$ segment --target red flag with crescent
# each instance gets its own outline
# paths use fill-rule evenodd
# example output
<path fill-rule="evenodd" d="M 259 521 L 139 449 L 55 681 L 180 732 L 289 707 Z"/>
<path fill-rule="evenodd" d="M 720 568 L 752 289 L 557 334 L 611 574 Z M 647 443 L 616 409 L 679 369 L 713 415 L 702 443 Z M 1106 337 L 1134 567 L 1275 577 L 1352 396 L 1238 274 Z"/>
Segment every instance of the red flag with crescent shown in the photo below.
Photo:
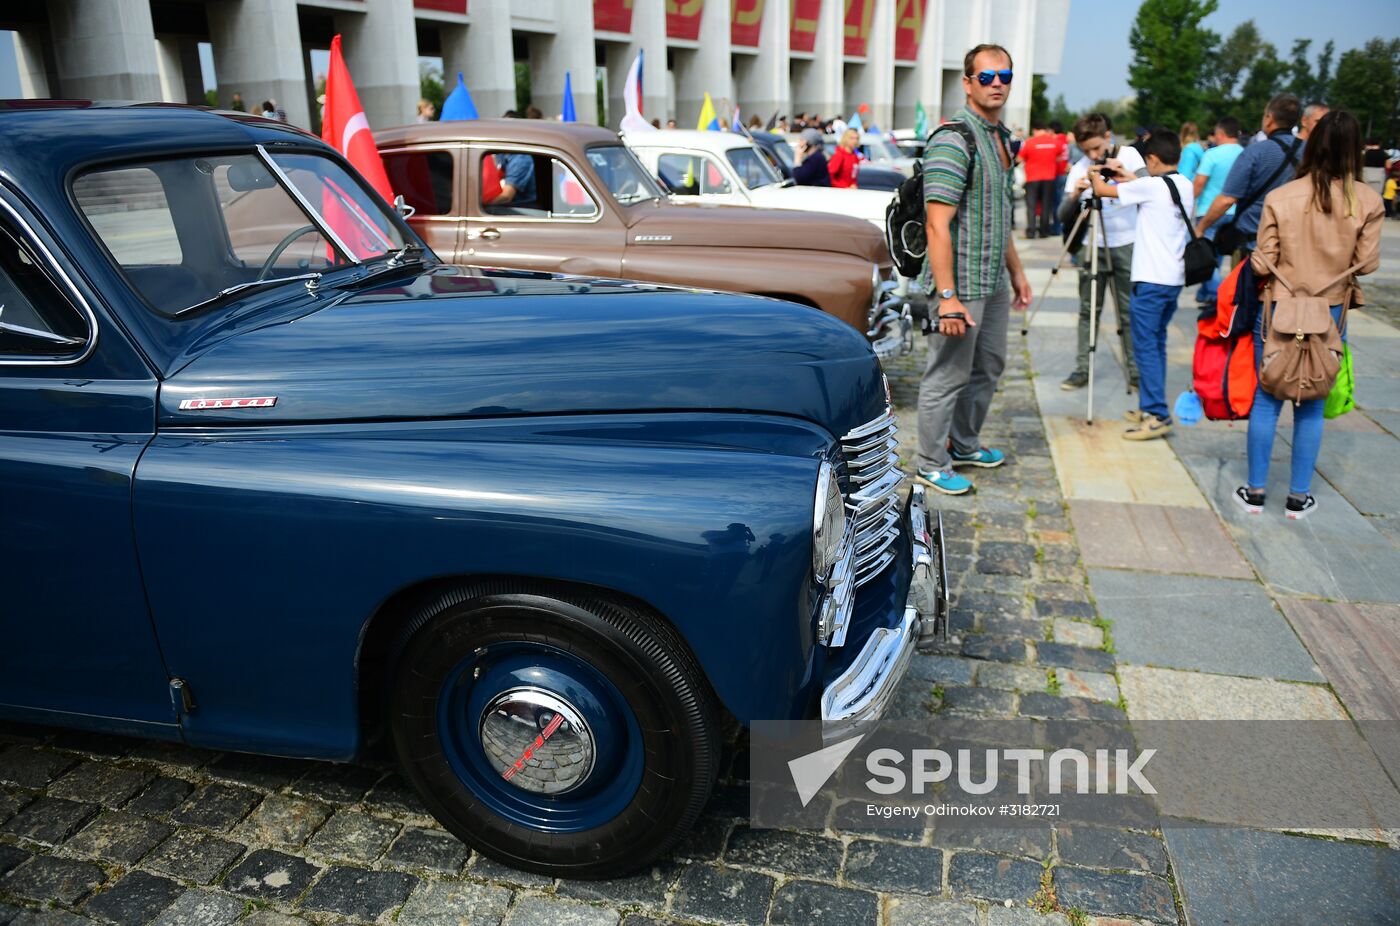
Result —
<path fill-rule="evenodd" d="M 352 79 L 342 54 L 340 35 L 336 35 L 331 42 L 329 72 L 327 78 L 322 129 L 323 140 L 342 153 L 386 201 L 392 202 L 394 195 Z"/>

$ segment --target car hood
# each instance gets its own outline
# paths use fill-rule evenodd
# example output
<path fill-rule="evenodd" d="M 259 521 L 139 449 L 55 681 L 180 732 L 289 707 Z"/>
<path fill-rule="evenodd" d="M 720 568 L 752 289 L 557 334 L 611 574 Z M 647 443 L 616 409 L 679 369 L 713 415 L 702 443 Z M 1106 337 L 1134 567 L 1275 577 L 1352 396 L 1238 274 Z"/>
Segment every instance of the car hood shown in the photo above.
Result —
<path fill-rule="evenodd" d="M 755 205 L 771 208 L 833 213 L 857 218 L 873 223 L 881 230 L 884 226 L 886 208 L 893 197 L 893 193 L 880 191 L 809 186 L 794 186 L 782 187 L 773 185 L 748 191 Z"/>
<path fill-rule="evenodd" d="M 883 413 L 885 400 L 877 361 L 859 331 L 815 309 L 771 299 L 628 282 L 529 272 L 440 266 L 351 293 L 326 291 L 296 307 L 243 309 L 223 326 L 208 329 L 161 389 L 161 426 L 243 425 L 649 411 L 740 410 L 802 417 L 840 434 Z M 213 400 L 276 398 L 274 402 L 231 407 Z"/>
<path fill-rule="evenodd" d="M 794 214 L 794 210 L 725 205 L 666 203 L 640 213 L 628 229 L 628 248 L 656 244 L 674 247 L 720 247 L 811 250 L 850 254 L 878 263 L 889 262 L 882 235 L 870 222 L 844 215 L 826 214 Z"/>

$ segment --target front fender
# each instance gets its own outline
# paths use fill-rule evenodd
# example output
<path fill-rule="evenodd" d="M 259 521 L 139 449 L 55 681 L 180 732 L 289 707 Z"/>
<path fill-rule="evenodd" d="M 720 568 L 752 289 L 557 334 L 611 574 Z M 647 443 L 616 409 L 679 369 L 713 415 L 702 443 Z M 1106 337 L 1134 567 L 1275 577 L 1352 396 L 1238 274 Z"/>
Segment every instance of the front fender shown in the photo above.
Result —
<path fill-rule="evenodd" d="M 695 653 L 723 704 L 739 719 L 798 716 L 809 708 L 815 687 L 810 590 L 811 507 L 818 466 L 833 438 L 809 422 L 778 417 L 721 415 L 613 415 L 482 421 L 211 430 L 157 435 L 136 470 L 135 529 L 154 618 L 170 673 L 189 682 L 199 707 L 182 720 L 188 742 L 215 747 L 346 758 L 358 749 L 356 650 L 369 618 L 398 591 L 443 576 L 504 575 L 545 578 L 612 589 L 647 603 L 676 625 Z"/>

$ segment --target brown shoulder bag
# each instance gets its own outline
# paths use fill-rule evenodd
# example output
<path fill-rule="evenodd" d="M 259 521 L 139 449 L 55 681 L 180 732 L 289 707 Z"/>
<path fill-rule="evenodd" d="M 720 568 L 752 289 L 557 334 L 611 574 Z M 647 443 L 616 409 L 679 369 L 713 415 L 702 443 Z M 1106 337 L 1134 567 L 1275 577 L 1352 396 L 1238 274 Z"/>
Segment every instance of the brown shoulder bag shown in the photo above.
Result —
<path fill-rule="evenodd" d="M 1327 299 L 1304 290 L 1295 289 L 1266 257 L 1258 255 L 1287 295 L 1278 294 L 1264 316 L 1262 354 L 1258 382 L 1265 392 L 1277 398 L 1298 403 L 1328 397 L 1338 375 L 1343 347 L 1340 331 L 1344 330 L 1352 289 L 1350 284 L 1343 302 L 1340 327 L 1334 320 Z M 1320 287 L 1324 292 L 1337 282 L 1353 275 L 1360 265 L 1355 265 Z"/>

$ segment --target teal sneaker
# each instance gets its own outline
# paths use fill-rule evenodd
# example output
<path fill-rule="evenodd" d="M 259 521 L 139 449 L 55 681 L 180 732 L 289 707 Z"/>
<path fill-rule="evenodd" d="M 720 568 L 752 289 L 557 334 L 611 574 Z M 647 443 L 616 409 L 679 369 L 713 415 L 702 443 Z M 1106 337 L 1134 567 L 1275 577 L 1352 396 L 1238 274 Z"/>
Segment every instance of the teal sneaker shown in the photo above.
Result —
<path fill-rule="evenodd" d="M 936 470 L 929 471 L 917 470 L 918 479 L 941 493 L 951 495 L 960 495 L 968 493 L 973 487 L 972 483 L 966 478 L 952 471 L 944 472 Z"/>
<path fill-rule="evenodd" d="M 997 468 L 1005 462 L 1005 454 L 1001 451 L 995 449 L 983 447 L 971 453 L 962 453 L 954 449 L 950 449 L 953 467 L 972 466 L 984 468 Z"/>

